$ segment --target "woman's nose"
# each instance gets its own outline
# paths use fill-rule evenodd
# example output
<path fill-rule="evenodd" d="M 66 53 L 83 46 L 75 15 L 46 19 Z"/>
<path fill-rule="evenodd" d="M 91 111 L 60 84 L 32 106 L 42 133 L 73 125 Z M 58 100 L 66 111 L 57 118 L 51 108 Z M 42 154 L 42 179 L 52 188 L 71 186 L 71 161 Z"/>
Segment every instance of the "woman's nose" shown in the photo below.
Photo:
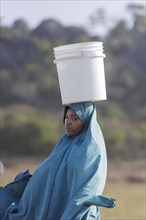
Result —
<path fill-rule="evenodd" d="M 71 120 L 68 118 L 66 121 L 67 126 L 68 125 L 71 124 Z"/>

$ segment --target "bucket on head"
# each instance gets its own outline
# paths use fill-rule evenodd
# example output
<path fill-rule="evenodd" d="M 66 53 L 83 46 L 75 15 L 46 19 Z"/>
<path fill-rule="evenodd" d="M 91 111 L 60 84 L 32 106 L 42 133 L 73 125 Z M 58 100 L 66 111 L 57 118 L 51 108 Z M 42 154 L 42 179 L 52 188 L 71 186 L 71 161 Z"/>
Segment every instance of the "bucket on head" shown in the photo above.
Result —
<path fill-rule="evenodd" d="M 103 53 L 103 42 L 86 42 L 84 43 L 79 43 L 60 46 L 54 48 L 55 60 L 54 62 L 56 63 L 61 94 L 62 104 L 66 105 L 67 104 L 80 102 L 91 101 L 96 101 L 105 100 L 106 98 L 105 73 L 104 75 L 104 63 L 103 58 L 106 56 Z"/>

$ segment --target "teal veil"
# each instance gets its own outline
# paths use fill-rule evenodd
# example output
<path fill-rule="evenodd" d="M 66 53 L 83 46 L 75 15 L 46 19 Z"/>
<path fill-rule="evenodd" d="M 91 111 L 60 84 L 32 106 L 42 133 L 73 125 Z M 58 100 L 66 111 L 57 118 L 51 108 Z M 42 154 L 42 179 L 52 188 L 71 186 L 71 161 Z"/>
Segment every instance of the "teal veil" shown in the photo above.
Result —
<path fill-rule="evenodd" d="M 87 200 L 97 195 L 101 195 L 103 192 L 106 180 L 107 166 L 107 160 L 104 139 L 100 128 L 96 120 L 96 108 L 92 102 L 83 102 L 69 105 L 69 106 L 79 117 L 84 122 L 84 127 L 81 133 L 74 137 L 70 137 L 64 134 L 48 158 L 37 168 L 26 187 L 19 204 L 16 204 L 12 209 L 12 206 L 8 215 L 10 220 L 86 220 L 99 219 L 99 208 L 94 206 L 86 207 L 84 204 Z"/>

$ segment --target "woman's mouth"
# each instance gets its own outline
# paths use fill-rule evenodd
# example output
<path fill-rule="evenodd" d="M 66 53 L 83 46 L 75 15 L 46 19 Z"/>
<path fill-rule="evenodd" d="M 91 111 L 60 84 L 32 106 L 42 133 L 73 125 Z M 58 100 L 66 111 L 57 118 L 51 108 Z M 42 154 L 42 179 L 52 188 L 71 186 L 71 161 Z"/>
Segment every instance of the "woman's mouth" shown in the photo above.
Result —
<path fill-rule="evenodd" d="M 71 131 L 71 128 L 69 127 L 65 127 L 66 132 L 67 131 Z"/>

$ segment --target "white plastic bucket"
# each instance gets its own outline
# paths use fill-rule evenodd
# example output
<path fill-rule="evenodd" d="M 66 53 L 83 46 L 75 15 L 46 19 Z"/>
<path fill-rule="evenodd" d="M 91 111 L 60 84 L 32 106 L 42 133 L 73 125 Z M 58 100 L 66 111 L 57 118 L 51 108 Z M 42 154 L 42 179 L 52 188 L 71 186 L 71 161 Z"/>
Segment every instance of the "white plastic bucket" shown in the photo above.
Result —
<path fill-rule="evenodd" d="M 55 60 L 54 62 L 56 63 L 61 94 L 62 102 L 63 105 L 80 102 L 89 101 L 96 101 L 105 100 L 106 98 L 105 73 L 104 75 L 104 64 L 103 59 L 105 56 L 103 53 L 103 42 L 86 42 L 84 43 L 79 43 L 60 46 L 54 48 Z"/>

